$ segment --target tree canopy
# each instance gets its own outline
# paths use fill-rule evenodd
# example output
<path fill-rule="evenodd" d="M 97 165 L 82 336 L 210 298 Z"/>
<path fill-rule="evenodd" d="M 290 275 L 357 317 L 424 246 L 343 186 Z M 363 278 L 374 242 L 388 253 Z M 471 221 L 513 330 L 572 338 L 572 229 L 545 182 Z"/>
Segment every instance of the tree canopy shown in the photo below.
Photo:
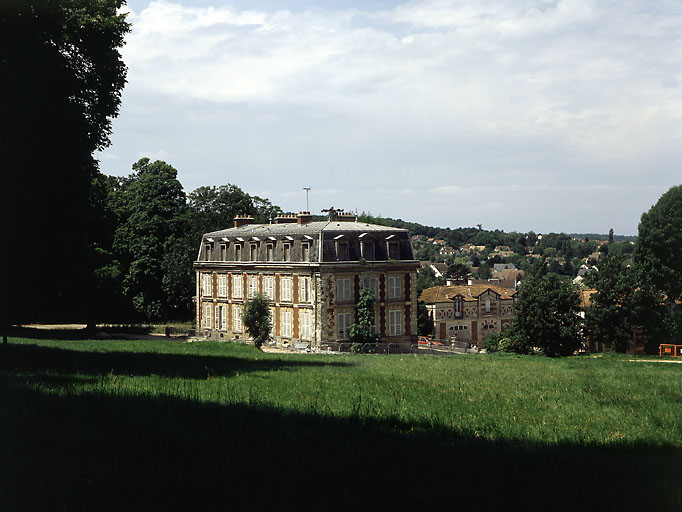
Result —
<path fill-rule="evenodd" d="M 123 14 L 116 13 L 123 0 L 4 0 L 0 5 L 0 69 L 2 97 L 11 101 L 0 101 L 0 117 L 7 128 L 0 140 L 0 157 L 3 161 L 0 186 L 0 216 L 12 222 L 0 222 L 0 235 L 6 247 L 21 248 L 24 268 L 41 269 L 34 272 L 17 272 L 9 269 L 7 255 L 3 254 L 1 284 L 4 300 L 2 307 L 3 323 L 56 319 L 68 314 L 72 320 L 83 314 L 83 297 L 86 293 L 91 271 L 91 256 L 88 250 L 88 230 L 90 185 L 98 166 L 92 153 L 109 145 L 112 118 L 117 116 L 126 70 L 119 51 L 130 28 Z M 35 290 L 40 290 L 42 301 L 51 307 L 26 307 Z M 34 247 L 27 249 L 28 238 Z"/>
<path fill-rule="evenodd" d="M 521 284 L 510 334 L 520 338 L 520 346 L 525 349 L 537 348 L 550 356 L 559 356 L 570 355 L 580 346 L 581 334 L 579 311 L 579 294 L 571 284 L 560 278 L 557 274 L 540 270 L 525 277 Z"/>

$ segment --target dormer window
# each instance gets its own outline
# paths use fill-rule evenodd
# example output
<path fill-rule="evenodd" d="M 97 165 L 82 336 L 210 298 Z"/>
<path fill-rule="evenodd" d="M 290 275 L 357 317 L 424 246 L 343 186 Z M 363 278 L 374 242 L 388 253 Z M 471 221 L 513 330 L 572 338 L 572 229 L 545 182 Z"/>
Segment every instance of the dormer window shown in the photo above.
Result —
<path fill-rule="evenodd" d="M 346 241 L 339 241 L 337 247 L 337 259 L 340 261 L 347 261 L 349 258 L 349 249 L 348 242 Z"/>
<path fill-rule="evenodd" d="M 227 259 L 227 243 L 223 241 L 220 245 L 220 261 L 226 261 Z"/>
<path fill-rule="evenodd" d="M 256 243 L 251 243 L 250 246 L 250 261 L 257 261 L 258 244 Z"/>
<path fill-rule="evenodd" d="M 266 260 L 269 261 L 273 261 L 274 246 L 272 243 L 268 243 L 266 247 Z"/>
<path fill-rule="evenodd" d="M 235 244 L 235 261 L 241 261 L 242 257 L 241 255 L 242 249 L 242 245 L 240 244 Z"/>
<path fill-rule="evenodd" d="M 310 261 L 310 244 L 307 242 L 303 242 L 302 245 L 302 261 L 306 262 Z"/>
<path fill-rule="evenodd" d="M 366 260 L 371 261 L 375 259 L 375 245 L 373 240 L 362 240 L 361 245 L 362 257 Z"/>
<path fill-rule="evenodd" d="M 284 261 L 291 261 L 291 244 L 287 242 L 286 241 L 283 245 Z"/>
<path fill-rule="evenodd" d="M 206 246 L 205 247 L 204 260 L 207 261 L 211 261 L 211 254 L 212 244 L 208 243 L 204 245 Z"/>
<path fill-rule="evenodd" d="M 399 242 L 397 241 L 389 241 L 388 244 L 388 255 L 389 259 L 397 260 L 400 259 L 400 249 Z"/>

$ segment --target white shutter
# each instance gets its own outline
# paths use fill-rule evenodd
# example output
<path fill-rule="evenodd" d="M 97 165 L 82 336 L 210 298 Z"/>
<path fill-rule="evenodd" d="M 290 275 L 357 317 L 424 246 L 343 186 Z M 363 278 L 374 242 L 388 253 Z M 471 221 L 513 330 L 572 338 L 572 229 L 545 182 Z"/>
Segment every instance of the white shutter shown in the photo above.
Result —
<path fill-rule="evenodd" d="M 240 275 L 234 275 L 233 278 L 233 298 L 241 298 L 242 296 L 242 276 Z"/>
<path fill-rule="evenodd" d="M 212 327 L 211 324 L 211 314 L 212 306 L 209 304 L 205 304 L 204 307 L 204 311 L 203 326 L 210 329 Z"/>
<path fill-rule="evenodd" d="M 272 277 L 266 276 L 264 279 L 265 294 L 270 300 L 274 300 L 274 278 Z"/>
<path fill-rule="evenodd" d="M 227 307 L 225 306 L 221 306 L 221 327 L 224 331 L 227 327 Z"/>
<path fill-rule="evenodd" d="M 233 305 L 233 330 L 236 331 L 241 331 L 242 329 L 241 311 L 241 307 L 237 305 Z"/>
<path fill-rule="evenodd" d="M 219 274 L 221 275 L 218 275 L 218 295 L 221 297 L 226 297 L 227 293 L 227 276 L 223 274 Z"/>

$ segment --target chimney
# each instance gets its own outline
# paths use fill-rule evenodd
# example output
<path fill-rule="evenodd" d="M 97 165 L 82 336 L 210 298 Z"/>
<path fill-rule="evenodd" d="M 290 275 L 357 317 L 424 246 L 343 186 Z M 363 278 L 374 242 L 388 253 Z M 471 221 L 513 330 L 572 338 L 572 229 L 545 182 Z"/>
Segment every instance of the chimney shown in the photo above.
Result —
<path fill-rule="evenodd" d="M 275 224 L 297 223 L 297 219 L 296 215 L 285 214 L 281 214 L 276 216 L 275 220 Z"/>
<path fill-rule="evenodd" d="M 341 211 L 338 215 L 337 218 L 338 221 L 347 222 L 356 222 L 358 217 L 354 214 Z"/>
<path fill-rule="evenodd" d="M 310 223 L 312 220 L 312 215 L 307 211 L 303 211 L 298 213 L 297 218 L 297 222 L 299 225 L 304 224 Z"/>
<path fill-rule="evenodd" d="M 237 215 L 234 219 L 234 226 L 235 228 L 255 223 L 254 222 L 254 218 L 250 215 Z"/>

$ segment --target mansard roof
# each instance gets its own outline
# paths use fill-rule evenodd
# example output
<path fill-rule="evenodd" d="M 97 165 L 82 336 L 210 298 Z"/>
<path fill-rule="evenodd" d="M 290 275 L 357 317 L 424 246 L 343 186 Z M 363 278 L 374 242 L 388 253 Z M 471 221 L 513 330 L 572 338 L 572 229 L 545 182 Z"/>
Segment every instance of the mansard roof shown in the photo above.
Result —
<path fill-rule="evenodd" d="M 276 236 L 317 235 L 321 233 L 338 234 L 346 234 L 354 236 L 358 236 L 364 233 L 375 235 L 405 234 L 407 236 L 408 231 L 404 229 L 361 222 L 337 221 L 314 221 L 303 224 L 292 223 L 270 224 L 249 224 L 204 234 L 204 238 L 228 238 L 259 236 Z"/>

